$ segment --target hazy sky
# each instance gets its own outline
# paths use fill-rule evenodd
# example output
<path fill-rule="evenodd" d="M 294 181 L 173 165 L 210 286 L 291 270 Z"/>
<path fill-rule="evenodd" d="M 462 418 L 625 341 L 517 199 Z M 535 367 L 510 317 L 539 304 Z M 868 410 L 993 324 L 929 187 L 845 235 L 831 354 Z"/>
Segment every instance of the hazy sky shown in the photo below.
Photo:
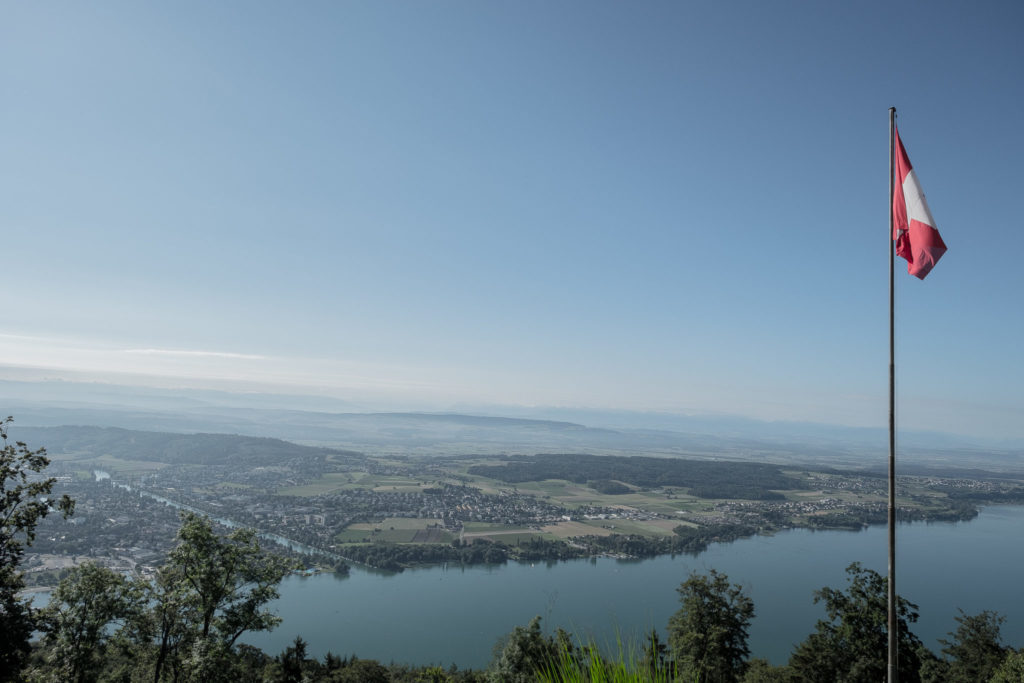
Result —
<path fill-rule="evenodd" d="M 949 251 L 924 283 L 897 269 L 900 426 L 976 434 L 1024 436 L 1024 228 L 1019 207 L 1024 149 L 1024 5 L 1018 2 L 318 2 L 247 2 L 0 2 L 0 305 L 0 365 L 86 371 L 96 377 L 161 376 L 165 382 L 310 391 L 416 408 L 501 404 L 733 413 L 762 418 L 884 426 L 887 413 L 888 106 L 898 107 L 901 134 Z"/>

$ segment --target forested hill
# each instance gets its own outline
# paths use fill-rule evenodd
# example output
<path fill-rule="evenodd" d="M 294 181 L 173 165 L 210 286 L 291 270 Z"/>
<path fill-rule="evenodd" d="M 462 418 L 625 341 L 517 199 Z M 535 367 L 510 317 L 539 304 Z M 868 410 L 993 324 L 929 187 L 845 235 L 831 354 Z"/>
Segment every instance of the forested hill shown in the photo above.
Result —
<path fill-rule="evenodd" d="M 643 488 L 674 486 L 689 489 L 691 494 L 706 498 L 734 498 L 756 500 L 778 499 L 784 497 L 776 491 L 802 489 L 803 485 L 797 480 L 784 474 L 779 466 L 759 463 L 688 460 L 668 458 L 604 456 L 580 454 L 542 454 L 533 456 L 506 456 L 502 465 L 477 465 L 470 468 L 469 473 L 512 483 L 550 479 L 562 479 L 582 484 L 591 481 L 616 481 Z"/>
<path fill-rule="evenodd" d="M 18 428 L 17 438 L 25 442 L 46 444 L 48 453 L 57 458 L 92 458 L 105 455 L 126 460 L 161 462 L 171 464 L 234 465 L 244 468 L 281 464 L 299 458 L 322 458 L 327 455 L 346 459 L 362 457 L 358 452 L 309 447 L 278 439 L 225 434 L 184 434 L 127 430 L 118 428 L 85 426 Z"/>

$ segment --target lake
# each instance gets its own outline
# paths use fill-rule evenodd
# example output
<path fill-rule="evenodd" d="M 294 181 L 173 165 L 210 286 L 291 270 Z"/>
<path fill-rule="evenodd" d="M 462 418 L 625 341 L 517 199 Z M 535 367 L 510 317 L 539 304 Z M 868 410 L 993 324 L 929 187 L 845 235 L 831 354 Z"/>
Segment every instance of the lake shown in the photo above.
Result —
<path fill-rule="evenodd" d="M 391 575 L 355 568 L 347 578 L 324 574 L 308 577 L 290 576 L 281 585 L 281 598 L 272 605 L 284 622 L 270 634 L 251 634 L 243 640 L 278 655 L 299 634 L 309 643 L 309 654 L 320 657 L 328 651 L 391 662 L 482 668 L 490 661 L 494 645 L 502 635 L 540 614 L 547 632 L 559 626 L 602 644 L 637 641 L 654 626 L 664 635 L 669 616 L 679 608 L 676 589 L 691 571 L 704 572 L 714 568 L 746 587 L 758 611 L 750 630 L 751 654 L 784 664 L 793 646 L 804 639 L 825 612 L 813 602 L 813 591 L 824 586 L 846 589 L 845 567 L 856 560 L 884 575 L 887 567 L 885 526 L 857 532 L 796 530 L 713 545 L 702 554 L 631 561 L 607 559 L 465 568 L 431 567 Z M 902 524 L 898 529 L 897 586 L 899 593 L 920 606 L 921 619 L 913 630 L 932 650 L 939 651 L 937 639 L 954 629 L 958 606 L 971 615 L 987 608 L 1005 614 L 1004 643 L 1024 647 L 1024 597 L 1020 590 L 1020 572 L 1024 562 L 1024 506 L 988 506 L 971 522 Z"/>

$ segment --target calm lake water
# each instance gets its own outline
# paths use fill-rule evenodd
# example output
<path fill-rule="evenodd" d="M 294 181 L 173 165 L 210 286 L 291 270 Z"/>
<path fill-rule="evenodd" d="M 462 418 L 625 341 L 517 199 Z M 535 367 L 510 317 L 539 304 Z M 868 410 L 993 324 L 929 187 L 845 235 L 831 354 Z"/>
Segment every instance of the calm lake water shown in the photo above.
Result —
<path fill-rule="evenodd" d="M 281 598 L 272 605 L 284 622 L 270 634 L 252 634 L 244 640 L 276 655 L 300 634 L 308 643 L 310 655 L 322 656 L 325 652 L 413 664 L 456 664 L 461 668 L 485 668 L 500 637 L 539 614 L 547 631 L 559 626 L 602 644 L 614 644 L 619 633 L 624 643 L 636 642 L 654 626 L 664 633 L 669 616 L 679 608 L 675 590 L 691 571 L 719 570 L 747 589 L 758 611 L 750 630 L 751 654 L 784 664 L 793 646 L 807 636 L 825 612 L 813 602 L 813 591 L 824 586 L 846 588 L 845 566 L 856 561 L 885 575 L 886 569 L 886 528 L 874 527 L 858 532 L 794 530 L 712 546 L 703 554 L 632 561 L 605 559 L 468 568 L 434 567 L 390 575 L 354 568 L 348 578 L 328 574 L 286 578 L 281 587 Z M 1024 507 L 987 507 L 971 522 L 902 525 L 898 528 L 897 589 L 920 608 L 921 618 L 914 630 L 931 649 L 940 649 L 936 639 L 953 630 L 958 607 L 972 614 L 988 608 L 1008 617 L 1003 627 L 1004 643 L 1024 647 L 1024 599 L 1019 576 L 1024 563 Z"/>

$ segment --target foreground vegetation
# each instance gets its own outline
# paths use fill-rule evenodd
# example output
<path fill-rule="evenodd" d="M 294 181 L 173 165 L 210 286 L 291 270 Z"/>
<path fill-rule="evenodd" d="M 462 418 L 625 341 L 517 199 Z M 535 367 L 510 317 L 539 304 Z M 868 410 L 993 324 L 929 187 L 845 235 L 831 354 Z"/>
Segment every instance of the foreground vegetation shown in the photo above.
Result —
<path fill-rule="evenodd" d="M 174 547 L 152 579 L 131 578 L 91 562 L 67 571 L 45 608 L 35 609 L 19 592 L 25 585 L 20 563 L 40 521 L 53 510 L 71 514 L 75 504 L 65 497 L 54 507 L 50 496 L 55 479 L 40 476 L 48 464 L 45 452 L 7 441 L 7 420 L 0 425 L 3 446 L 0 473 L 0 681 L 154 681 L 381 682 L 672 681 L 723 683 L 763 681 L 809 682 L 834 681 L 854 683 L 884 679 L 886 662 L 886 579 L 856 564 L 848 567 L 849 584 L 843 589 L 824 587 L 813 595 L 825 612 L 806 640 L 796 647 L 784 667 L 750 657 L 748 630 L 756 608 L 742 588 L 717 571 L 690 575 L 678 588 L 680 607 L 667 623 L 667 642 L 655 631 L 635 641 L 624 641 L 610 654 L 561 630 L 546 635 L 539 617 L 511 632 L 497 647 L 489 669 L 481 671 L 404 666 L 329 654 L 320 659 L 309 657 L 301 637 L 277 656 L 237 642 L 244 633 L 272 629 L 280 620 L 266 608 L 283 577 L 297 565 L 281 557 L 262 552 L 255 531 L 242 529 L 220 534 L 208 517 L 183 512 Z M 1004 645 L 999 635 L 1003 617 L 993 612 L 957 616 L 958 626 L 937 655 L 924 646 L 911 629 L 918 617 L 916 606 L 900 597 L 898 629 L 901 682 L 1024 681 L 1024 653 Z"/>

